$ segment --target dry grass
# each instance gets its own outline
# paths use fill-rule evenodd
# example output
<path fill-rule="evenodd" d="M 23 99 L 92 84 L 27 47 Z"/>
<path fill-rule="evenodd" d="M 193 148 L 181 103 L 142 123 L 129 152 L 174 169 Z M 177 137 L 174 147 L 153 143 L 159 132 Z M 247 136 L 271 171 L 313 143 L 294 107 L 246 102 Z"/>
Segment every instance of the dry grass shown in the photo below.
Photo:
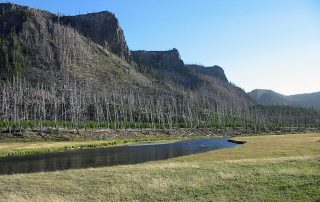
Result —
<path fill-rule="evenodd" d="M 313 134 L 300 134 L 278 135 L 258 136 L 238 137 L 233 139 L 240 141 L 244 141 L 247 143 L 235 149 L 224 149 L 216 151 L 200 154 L 197 155 L 199 161 L 209 162 L 213 161 L 228 160 L 255 159 L 277 158 L 281 157 L 302 156 L 309 156 L 320 155 L 320 134 L 315 133 Z M 178 161 L 189 161 L 194 158 L 192 155 L 179 158 Z"/>
<path fill-rule="evenodd" d="M 0 201 L 138 201 L 151 201 L 155 200 L 170 201 L 315 201 L 320 198 L 320 136 L 316 134 L 305 134 L 301 135 L 289 135 L 235 138 L 239 140 L 243 140 L 248 142 L 236 148 L 215 151 L 167 160 L 134 165 L 61 171 L 55 172 L 0 176 Z"/>
<path fill-rule="evenodd" d="M 84 147 L 97 147 L 108 146 L 115 143 L 112 142 L 114 141 L 80 141 L 78 142 L 45 142 L 23 143 L 0 143 L 0 157 L 3 156 L 16 156 L 32 154 L 38 153 L 51 152 L 65 150 Z"/>

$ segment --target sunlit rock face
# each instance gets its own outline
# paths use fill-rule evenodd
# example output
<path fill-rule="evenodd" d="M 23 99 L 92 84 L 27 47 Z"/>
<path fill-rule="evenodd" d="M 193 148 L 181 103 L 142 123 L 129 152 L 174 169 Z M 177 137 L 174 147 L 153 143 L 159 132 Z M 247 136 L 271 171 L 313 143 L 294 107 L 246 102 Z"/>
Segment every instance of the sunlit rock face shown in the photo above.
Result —
<path fill-rule="evenodd" d="M 109 50 L 116 55 L 130 63 L 133 61 L 132 57 L 126 42 L 123 31 L 120 26 L 118 20 L 115 15 L 107 11 L 102 11 L 104 12 L 92 13 L 83 15 L 69 16 L 61 17 L 60 19 L 63 24 L 71 26 L 77 30 L 85 36 L 91 39 L 91 40 Z"/>

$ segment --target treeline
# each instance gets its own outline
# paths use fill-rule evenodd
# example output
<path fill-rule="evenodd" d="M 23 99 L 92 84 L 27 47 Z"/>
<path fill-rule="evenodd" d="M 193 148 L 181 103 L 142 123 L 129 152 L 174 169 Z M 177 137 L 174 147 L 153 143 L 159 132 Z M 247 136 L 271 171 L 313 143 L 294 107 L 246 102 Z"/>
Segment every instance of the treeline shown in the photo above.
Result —
<path fill-rule="evenodd" d="M 181 96 L 179 97 L 162 93 L 155 94 L 143 95 L 129 88 L 122 86 L 115 88 L 111 91 L 95 91 L 89 84 L 85 83 L 81 84 L 71 79 L 69 83 L 48 86 L 40 84 L 34 85 L 22 79 L 15 78 L 11 81 L 3 82 L 1 85 L 0 100 L 1 98 L 0 115 L 3 127 L 34 127 L 41 128 L 47 125 L 58 127 L 73 127 L 77 129 L 81 127 L 108 128 L 162 128 L 185 127 L 219 127 L 234 126 L 240 124 L 239 119 L 241 113 L 240 109 L 236 110 L 239 117 L 234 116 L 235 109 L 228 108 L 218 104 L 213 100 L 203 98 L 201 102 L 190 95 Z"/>
<path fill-rule="evenodd" d="M 289 106 L 281 105 L 283 106 L 275 105 L 258 105 L 251 108 L 258 116 L 259 124 L 263 128 L 271 129 L 274 128 L 281 128 L 285 127 L 294 128 L 320 128 L 320 110 L 308 109 L 299 107 Z"/>
<path fill-rule="evenodd" d="M 16 128 L 36 128 L 41 130 L 45 127 L 57 128 L 61 127 L 78 129 L 83 128 L 111 128 L 115 129 L 124 128 L 171 128 L 200 127 L 217 128 L 240 127 L 255 131 L 264 131 L 279 127 L 287 127 L 302 128 L 315 127 L 320 128 L 320 115 L 319 111 L 297 108 L 286 106 L 257 106 L 246 108 L 239 108 L 226 106 L 201 94 L 196 99 L 193 94 L 178 97 L 162 93 L 146 95 L 142 95 L 134 90 L 120 86 L 110 91 L 95 91 L 88 83 L 79 83 L 71 79 L 68 84 L 47 86 L 42 84 L 32 84 L 22 79 L 16 78 L 10 81 L 0 83 L 0 97 L 1 101 L 0 112 L 0 127 L 9 129 Z"/>

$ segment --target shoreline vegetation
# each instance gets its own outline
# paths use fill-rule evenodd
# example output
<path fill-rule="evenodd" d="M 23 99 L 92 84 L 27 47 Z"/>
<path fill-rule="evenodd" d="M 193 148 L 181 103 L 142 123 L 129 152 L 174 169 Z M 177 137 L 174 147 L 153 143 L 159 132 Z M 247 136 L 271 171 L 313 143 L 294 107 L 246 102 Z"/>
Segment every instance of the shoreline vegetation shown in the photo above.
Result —
<path fill-rule="evenodd" d="M 182 137 L 151 137 L 125 138 L 116 138 L 109 140 L 88 140 L 66 141 L 61 141 L 55 142 L 51 141 L 33 142 L 12 142 L 0 143 L 0 158 L 24 156 L 31 155 L 48 153 L 57 152 L 61 152 L 71 150 L 85 149 L 100 148 L 104 148 L 118 146 L 123 146 L 138 143 L 154 143 L 152 144 L 161 143 L 169 143 L 173 142 L 190 140 L 194 139 L 215 138 L 219 138 L 219 136 L 213 136 L 204 136 Z"/>
<path fill-rule="evenodd" d="M 234 139 L 230 141 L 244 143 L 234 138 L 245 136 L 254 136 L 277 135 L 288 133 L 294 133 L 298 134 L 305 133 L 320 133 L 317 129 L 300 130 L 302 129 L 293 130 L 292 128 L 288 129 L 283 129 L 261 133 L 257 134 L 257 133 L 246 134 L 243 128 L 232 128 L 217 130 L 218 129 L 202 128 L 187 128 L 165 129 L 98 129 L 83 129 L 76 131 L 73 129 L 61 129 L 55 130 L 51 128 L 42 129 L 42 133 L 36 130 L 28 129 L 23 131 L 24 136 L 19 136 L 9 133 L 0 133 L 0 158 L 7 157 L 13 157 L 30 155 L 65 151 L 70 150 L 83 149 L 98 148 L 127 145 L 134 143 L 143 143 L 150 142 L 154 143 L 172 141 L 181 141 L 195 139 L 210 138 L 229 137 Z"/>
<path fill-rule="evenodd" d="M 320 135 L 315 133 L 301 134 L 273 135 L 234 137 L 233 140 L 246 142 L 246 144 L 236 148 L 218 150 L 160 161 L 156 161 L 133 165 L 129 165 L 61 171 L 7 175 L 0 176 L 0 201 L 85 201 L 91 200 L 100 201 L 156 201 L 188 201 L 192 200 L 203 201 L 209 201 L 213 199 L 220 201 L 314 201 L 320 200 L 320 195 L 318 191 L 320 183 Z"/>
<path fill-rule="evenodd" d="M 60 128 L 68 128 L 77 133 L 81 130 L 99 130 L 103 129 L 116 130 L 136 129 L 140 130 L 149 129 L 162 129 L 174 130 L 178 128 L 209 128 L 217 130 L 215 131 L 241 128 L 240 134 L 261 133 L 284 129 L 290 132 L 301 131 L 311 128 L 320 130 L 320 111 L 316 109 L 307 109 L 296 106 L 268 106 L 249 104 L 245 106 L 230 105 L 205 96 L 207 92 L 201 96 L 197 94 L 174 97 L 157 94 L 149 94 L 142 98 L 140 93 L 117 89 L 113 92 L 105 92 L 95 95 L 90 94 L 97 91 L 93 89 L 88 89 L 82 84 L 77 82 L 64 84 L 64 89 L 56 89 L 58 85 L 52 88 L 40 83 L 36 87 L 21 78 L 16 78 L 0 83 L 0 99 L 3 103 L 0 107 L 0 122 L 1 134 L 11 134 L 22 137 L 25 130 L 35 131 L 41 134 L 47 131 L 56 131 Z"/>

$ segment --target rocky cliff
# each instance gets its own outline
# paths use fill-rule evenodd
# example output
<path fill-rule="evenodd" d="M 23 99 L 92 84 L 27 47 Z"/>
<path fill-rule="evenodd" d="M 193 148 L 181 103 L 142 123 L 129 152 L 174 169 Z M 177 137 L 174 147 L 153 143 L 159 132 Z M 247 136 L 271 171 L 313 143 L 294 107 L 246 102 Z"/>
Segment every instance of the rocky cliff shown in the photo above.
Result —
<path fill-rule="evenodd" d="M 143 50 L 139 51 L 132 51 L 132 54 L 136 63 L 140 66 L 149 67 L 157 67 L 161 69 L 171 70 L 176 69 L 183 68 L 184 64 L 184 63 L 181 59 L 180 53 L 179 53 L 177 49 L 171 49 L 173 50 L 165 51 L 147 51 Z"/>
<path fill-rule="evenodd" d="M 206 76 L 213 77 L 221 80 L 222 81 L 228 82 L 228 81 L 223 69 L 219 66 L 215 65 L 211 67 L 207 67 L 199 65 L 184 64 L 184 62 L 181 58 L 179 51 L 177 49 L 173 49 L 168 51 L 131 51 L 134 59 L 141 71 L 147 71 L 153 69 L 159 71 L 165 71 L 174 72 L 181 75 L 188 77 L 201 74 L 201 75 Z"/>
<path fill-rule="evenodd" d="M 193 71 L 203 75 L 206 76 L 214 77 L 221 80 L 222 81 L 228 82 L 228 80 L 225 74 L 223 69 L 219 66 L 215 65 L 210 67 L 206 67 L 201 65 L 185 65 L 186 67 L 187 68 Z"/>
<path fill-rule="evenodd" d="M 70 16 L 66 16 L 59 18 L 60 22 L 67 26 L 69 25 L 82 34 L 86 37 L 90 38 L 91 40 L 105 48 L 116 55 L 130 63 L 133 62 L 131 54 L 125 40 L 124 34 L 115 15 L 107 11 L 102 11 L 104 12 L 86 14 L 84 15 Z"/>
<path fill-rule="evenodd" d="M 162 83 L 166 84 L 173 91 L 191 92 L 195 95 L 193 96 L 214 98 L 217 102 L 229 105 L 247 106 L 253 103 L 251 99 L 247 96 L 243 90 L 229 83 L 222 68 L 218 66 L 206 67 L 198 65 L 188 65 L 183 62 L 177 49 L 166 51 L 132 51 L 133 57 L 138 66 L 138 70 L 147 77 L 155 78 Z"/>
<path fill-rule="evenodd" d="M 166 51 L 132 51 L 133 58 L 137 64 L 139 71 L 144 74 L 170 86 L 172 89 L 179 85 L 185 86 L 191 88 L 197 85 L 201 85 L 201 83 L 197 83 L 197 79 L 191 73 L 188 69 L 185 68 L 184 63 L 181 59 L 180 55 L 177 49 Z"/>

